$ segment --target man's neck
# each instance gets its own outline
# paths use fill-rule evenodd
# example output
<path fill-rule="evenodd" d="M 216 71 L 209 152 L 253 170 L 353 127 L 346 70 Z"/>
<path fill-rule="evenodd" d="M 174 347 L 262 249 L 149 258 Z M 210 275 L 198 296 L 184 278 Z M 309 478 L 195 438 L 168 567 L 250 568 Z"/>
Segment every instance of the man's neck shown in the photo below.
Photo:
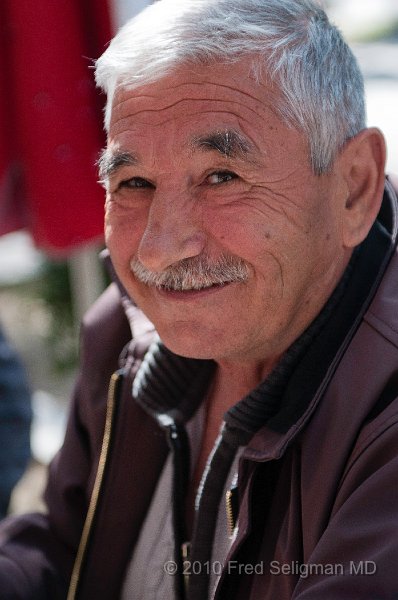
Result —
<path fill-rule="evenodd" d="M 192 522 L 194 498 L 208 458 L 220 430 L 224 414 L 235 404 L 245 396 L 253 389 L 270 373 L 276 362 L 268 362 L 266 366 L 262 363 L 244 364 L 223 361 L 219 362 L 210 388 L 205 399 L 206 405 L 206 412 L 205 425 L 198 459 L 191 483 L 187 504 L 187 520 L 189 529 Z"/>
<path fill-rule="evenodd" d="M 236 403 L 253 389 L 268 376 L 278 362 L 279 358 L 259 362 L 241 363 L 225 361 L 217 361 L 217 368 L 213 380 L 210 393 L 213 398 L 213 402 L 224 404 L 225 411 Z"/>

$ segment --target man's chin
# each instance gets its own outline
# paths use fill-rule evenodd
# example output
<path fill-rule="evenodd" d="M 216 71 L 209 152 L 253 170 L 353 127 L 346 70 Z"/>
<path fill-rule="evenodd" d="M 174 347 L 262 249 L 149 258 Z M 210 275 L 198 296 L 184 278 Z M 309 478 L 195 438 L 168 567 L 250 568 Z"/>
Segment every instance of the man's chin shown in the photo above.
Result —
<path fill-rule="evenodd" d="M 187 358 L 194 359 L 207 360 L 214 359 L 214 349 L 208 348 L 203 348 L 197 344 L 182 343 L 180 339 L 177 342 L 171 341 L 160 336 L 161 340 L 168 349 L 175 354 Z"/>
<path fill-rule="evenodd" d="M 198 334 L 197 329 L 193 333 L 188 333 L 186 330 L 179 335 L 174 334 L 170 335 L 170 331 L 164 330 L 161 327 L 157 330 L 162 341 L 167 348 L 175 354 L 188 358 L 206 360 L 215 359 L 216 355 L 218 354 L 213 344 L 209 343 L 209 340 L 205 334 Z"/>

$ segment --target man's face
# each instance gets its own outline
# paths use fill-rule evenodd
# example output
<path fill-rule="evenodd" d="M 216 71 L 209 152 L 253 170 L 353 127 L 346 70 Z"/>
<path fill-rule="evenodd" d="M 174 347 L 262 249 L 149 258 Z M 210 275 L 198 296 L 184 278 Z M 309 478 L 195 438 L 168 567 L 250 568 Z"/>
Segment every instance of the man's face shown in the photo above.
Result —
<path fill-rule="evenodd" d="M 177 354 L 221 361 L 274 361 L 306 327 L 319 311 L 336 284 L 349 258 L 349 252 L 342 244 L 342 198 L 344 185 L 337 170 L 326 176 L 314 176 L 310 168 L 307 143 L 303 134 L 285 125 L 273 109 L 279 95 L 264 85 L 259 86 L 248 74 L 248 62 L 242 60 L 239 65 L 183 68 L 162 80 L 131 91 L 123 90 L 116 94 L 113 105 L 106 164 L 109 186 L 106 202 L 106 239 L 116 271 L 131 296 L 155 325 L 164 343 Z M 142 272 L 149 271 L 156 276 L 192 262 L 193 274 L 174 288 L 140 281 L 138 271 L 132 272 L 131 263 Z M 224 262 L 237 268 L 228 271 L 224 285 L 219 284 Z M 203 284 L 203 269 L 210 268 L 208 279 Z"/>

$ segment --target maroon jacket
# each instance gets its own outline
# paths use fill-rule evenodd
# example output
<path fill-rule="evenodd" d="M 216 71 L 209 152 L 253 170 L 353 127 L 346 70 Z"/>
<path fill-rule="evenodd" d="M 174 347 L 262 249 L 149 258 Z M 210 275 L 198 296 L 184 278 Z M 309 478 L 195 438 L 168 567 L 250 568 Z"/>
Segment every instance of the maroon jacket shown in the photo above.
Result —
<path fill-rule="evenodd" d="M 389 234 L 372 231 L 352 276 L 348 295 L 302 360 L 290 380 L 279 413 L 251 439 L 240 462 L 239 487 L 240 498 L 239 531 L 217 591 L 216 599 L 287 600 L 392 600 L 398 598 L 398 256 L 395 250 L 398 223 L 396 195 L 388 181 L 380 218 Z M 163 435 L 154 421 L 131 398 L 131 383 L 153 334 L 153 328 L 113 283 L 89 312 L 83 324 L 82 367 L 72 407 L 64 445 L 51 466 L 46 498 L 49 512 L 47 516 L 33 515 L 9 519 L 0 526 L 0 599 L 64 599 L 87 512 L 88 516 L 83 533 L 86 548 L 79 550 L 80 573 L 74 572 L 72 586 L 77 588 L 77 599 L 116 599 L 120 592 L 124 574 L 168 449 Z M 113 379 L 107 405 L 106 390 L 111 373 L 120 370 Z M 132 342 L 124 308 L 134 329 Z"/>

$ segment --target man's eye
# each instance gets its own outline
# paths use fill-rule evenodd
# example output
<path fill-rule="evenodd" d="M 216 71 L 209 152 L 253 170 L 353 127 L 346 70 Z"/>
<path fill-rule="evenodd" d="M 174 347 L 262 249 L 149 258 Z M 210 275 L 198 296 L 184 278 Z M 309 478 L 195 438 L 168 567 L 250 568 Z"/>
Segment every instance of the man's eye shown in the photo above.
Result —
<path fill-rule="evenodd" d="M 237 178 L 237 176 L 235 173 L 227 171 L 216 171 L 218 172 L 211 173 L 207 178 L 207 182 L 211 184 L 219 184 L 227 182 Z"/>
<path fill-rule="evenodd" d="M 153 188 L 154 186 L 153 184 L 146 180 L 142 178 L 138 177 L 134 177 L 123 181 L 118 185 L 119 189 L 124 188 L 130 189 L 143 188 Z"/>

